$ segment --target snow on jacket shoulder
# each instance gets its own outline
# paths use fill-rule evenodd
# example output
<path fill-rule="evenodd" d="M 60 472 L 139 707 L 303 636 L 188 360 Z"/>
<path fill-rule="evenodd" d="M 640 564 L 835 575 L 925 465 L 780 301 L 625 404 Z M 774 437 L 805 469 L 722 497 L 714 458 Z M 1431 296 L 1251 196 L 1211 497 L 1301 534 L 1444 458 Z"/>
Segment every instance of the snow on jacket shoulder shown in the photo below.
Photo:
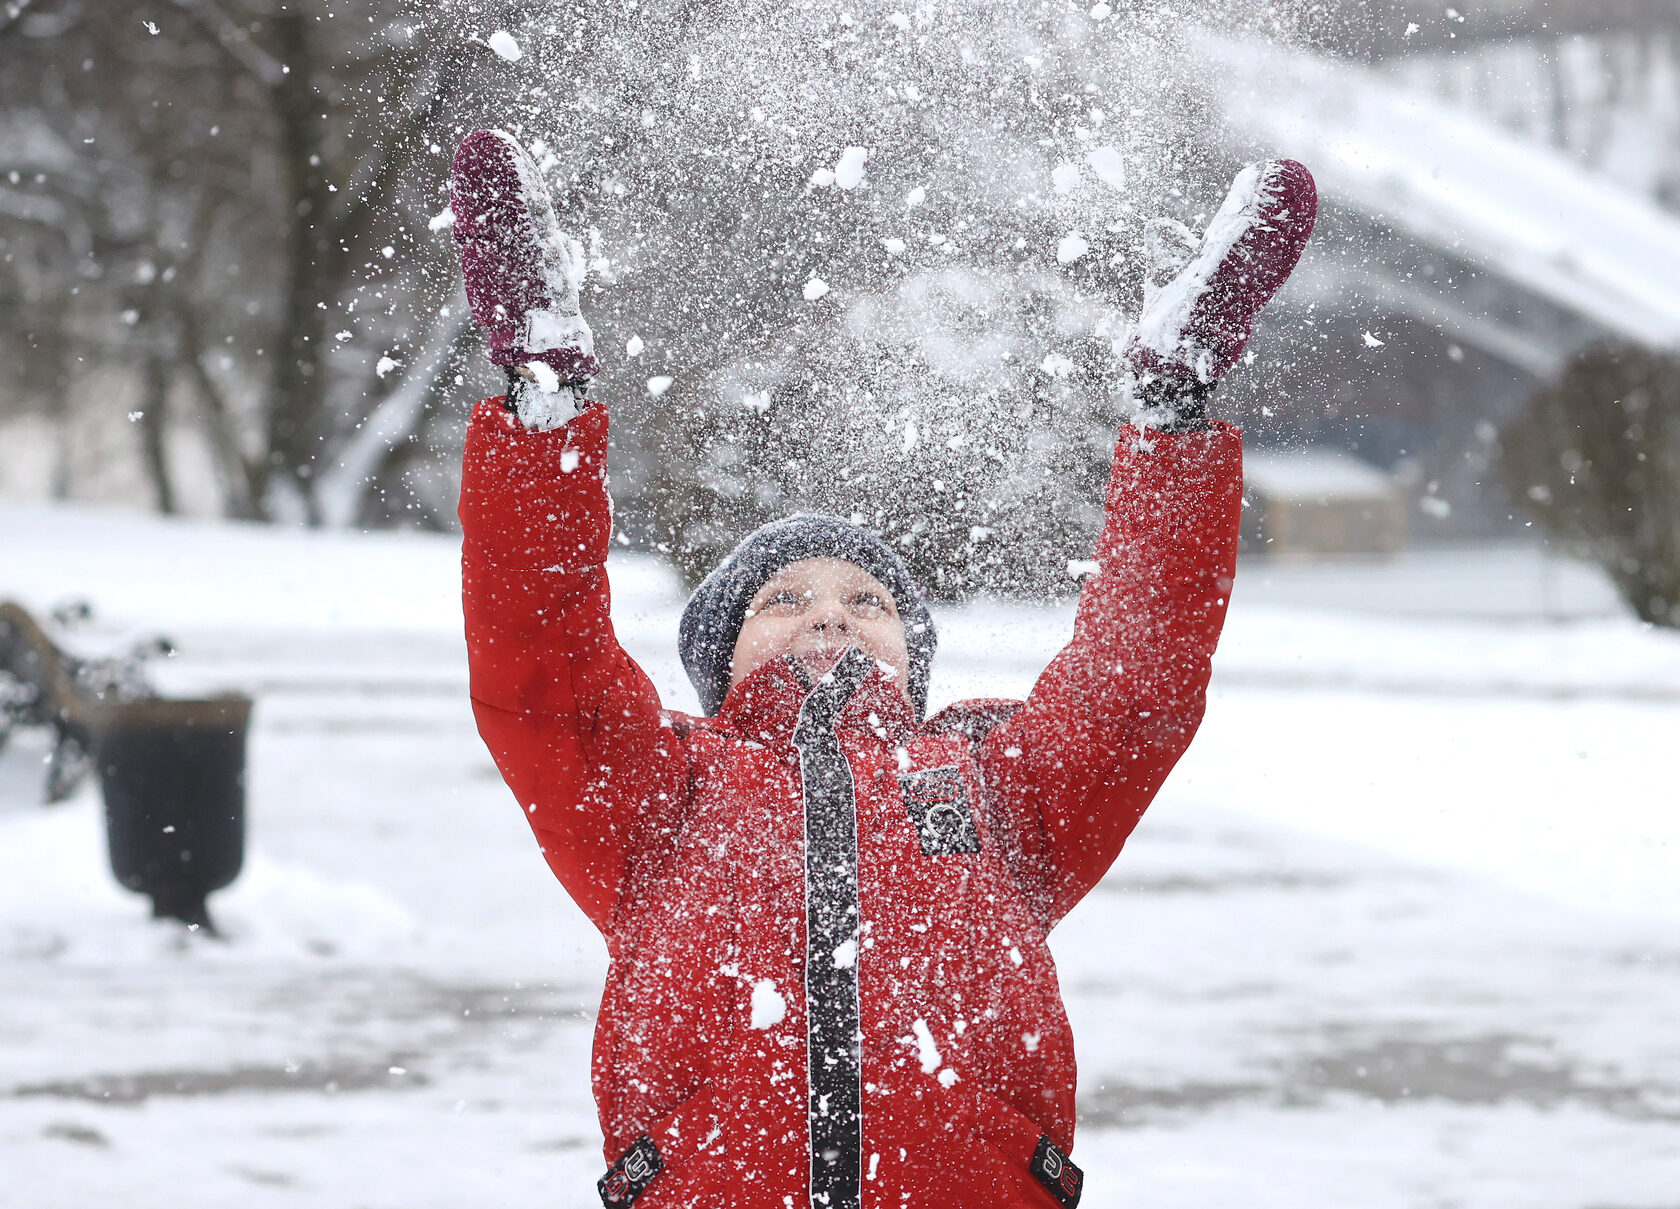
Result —
<path fill-rule="evenodd" d="M 813 687 L 797 663 L 773 661 L 734 688 L 712 720 L 670 713 L 612 633 L 605 567 L 612 518 L 605 484 L 607 414 L 597 405 L 553 434 L 527 433 L 495 398 L 479 405 L 468 431 L 461 500 L 465 610 L 473 703 L 480 730 L 557 876 L 607 938 L 612 962 L 597 1028 L 593 1081 L 611 1169 L 602 1195 L 649 1209 L 896 1208 L 907 1204 L 1045 1208 L 1073 1201 L 1074 1052 L 1046 934 L 1105 872 L 1196 730 L 1233 575 L 1241 486 L 1239 438 L 1234 430 L 1121 439 L 1107 496 L 1107 518 L 1070 641 L 1023 702 L 969 702 L 919 724 L 903 694 L 859 653 Z"/>

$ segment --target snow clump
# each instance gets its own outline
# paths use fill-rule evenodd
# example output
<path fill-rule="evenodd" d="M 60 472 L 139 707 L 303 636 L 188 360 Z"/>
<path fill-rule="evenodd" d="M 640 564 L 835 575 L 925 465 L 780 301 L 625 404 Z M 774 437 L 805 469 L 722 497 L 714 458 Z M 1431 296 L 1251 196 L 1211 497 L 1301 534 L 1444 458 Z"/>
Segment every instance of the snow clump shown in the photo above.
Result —
<path fill-rule="evenodd" d="M 1064 264 L 1074 263 L 1089 251 L 1089 243 L 1079 232 L 1073 231 L 1064 236 L 1058 243 L 1056 253 L 1057 263 Z"/>
<path fill-rule="evenodd" d="M 868 149 L 857 146 L 848 146 L 836 162 L 833 172 L 833 179 L 836 186 L 844 190 L 856 189 L 862 182 L 865 162 L 868 156 Z"/>
<path fill-rule="evenodd" d="M 560 388 L 560 382 L 557 372 L 549 365 L 540 361 L 529 362 L 525 367 L 532 375 L 532 379 L 540 390 L 547 394 L 553 394 L 558 392 Z"/>
<path fill-rule="evenodd" d="M 498 30 L 491 34 L 487 41 L 488 46 L 503 59 L 513 63 L 523 57 L 523 52 L 514 37 L 504 30 Z"/>
<path fill-rule="evenodd" d="M 913 1038 L 918 1052 L 918 1059 L 925 1074 L 933 1074 L 942 1064 L 942 1056 L 924 1018 L 917 1018 L 912 1025 Z"/>
<path fill-rule="evenodd" d="M 830 292 L 830 286 L 820 278 L 813 277 L 805 283 L 802 291 L 804 299 L 808 301 L 815 301 L 820 299 Z"/>
<path fill-rule="evenodd" d="M 1251 164 L 1238 174 L 1223 205 L 1205 229 L 1191 263 L 1147 298 L 1135 328 L 1142 346 L 1167 356 L 1178 354 L 1185 338 L 1186 325 L 1195 303 L 1202 294 L 1215 267 L 1256 221 L 1260 207 L 1270 199 L 1263 176 L 1265 164 Z"/>
<path fill-rule="evenodd" d="M 751 1010 L 750 1027 L 755 1030 L 766 1030 L 782 1022 L 786 1018 L 787 1006 L 785 998 L 777 989 L 772 979 L 762 979 L 754 983 L 751 995 Z"/>
<path fill-rule="evenodd" d="M 1121 192 L 1125 190 L 1127 177 L 1124 159 L 1121 153 L 1113 146 L 1101 146 L 1090 151 L 1087 156 L 1087 163 L 1100 181 L 1114 190 Z"/>

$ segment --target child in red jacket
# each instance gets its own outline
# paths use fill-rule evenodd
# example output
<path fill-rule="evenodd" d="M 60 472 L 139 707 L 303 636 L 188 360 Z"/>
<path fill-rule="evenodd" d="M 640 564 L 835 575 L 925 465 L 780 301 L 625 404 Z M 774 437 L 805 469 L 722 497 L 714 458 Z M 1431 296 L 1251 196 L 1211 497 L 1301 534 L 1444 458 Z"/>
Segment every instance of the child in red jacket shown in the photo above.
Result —
<path fill-rule="evenodd" d="M 664 1209 L 900 1209 L 904 1206 L 1034 1209 L 1076 1205 L 1073 1048 L 1045 936 L 1106 871 L 1196 730 L 1234 571 L 1241 487 L 1239 434 L 1202 416 L 1207 395 L 1243 349 L 1256 314 L 1294 268 L 1317 215 L 1311 176 L 1288 160 L 1249 167 L 1182 270 L 1150 295 L 1122 356 L 1140 418 L 1119 440 L 1093 575 L 1080 598 L 1074 636 L 1022 702 L 970 701 L 924 718 L 935 631 L 925 603 L 894 552 L 872 534 L 835 516 L 793 516 L 752 533 L 697 589 L 683 614 L 679 647 L 706 716 L 670 712 L 613 635 L 605 564 L 612 520 L 606 483 L 607 413 L 585 393 L 598 368 L 576 300 L 577 251 L 561 236 L 537 168 L 510 137 L 479 131 L 455 155 L 452 204 L 470 302 L 511 390 L 479 404 L 469 426 L 462 481 L 463 573 L 472 698 L 480 729 L 555 874 L 605 935 L 612 960 L 594 1043 L 594 1084 L 610 1167 L 599 1188 L 605 1205 Z"/>

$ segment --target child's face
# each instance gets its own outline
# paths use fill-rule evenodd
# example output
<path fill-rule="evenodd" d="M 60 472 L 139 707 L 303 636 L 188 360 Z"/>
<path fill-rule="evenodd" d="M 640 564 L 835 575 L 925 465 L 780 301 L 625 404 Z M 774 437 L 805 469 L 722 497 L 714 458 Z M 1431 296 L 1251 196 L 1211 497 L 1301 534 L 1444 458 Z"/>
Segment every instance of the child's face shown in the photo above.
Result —
<path fill-rule="evenodd" d="M 902 687 L 909 664 L 904 629 L 891 593 L 874 577 L 855 564 L 828 556 L 793 562 L 764 584 L 751 602 L 732 654 L 731 688 L 770 660 L 791 654 L 816 676 L 826 673 L 849 646 L 856 646 L 892 671 L 895 682 Z"/>

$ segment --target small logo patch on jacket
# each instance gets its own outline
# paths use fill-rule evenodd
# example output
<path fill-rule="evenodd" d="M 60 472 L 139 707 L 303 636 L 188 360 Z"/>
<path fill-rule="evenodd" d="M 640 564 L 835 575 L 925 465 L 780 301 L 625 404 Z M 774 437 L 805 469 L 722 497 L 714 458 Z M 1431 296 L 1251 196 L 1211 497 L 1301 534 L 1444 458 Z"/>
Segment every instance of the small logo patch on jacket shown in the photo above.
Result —
<path fill-rule="evenodd" d="M 631 1205 L 660 1172 L 663 1166 L 661 1155 L 650 1138 L 643 1135 L 629 1148 L 598 1182 L 598 1189 L 604 1206 L 608 1209 Z"/>
<path fill-rule="evenodd" d="M 935 856 L 980 852 L 982 844 L 972 816 L 968 792 L 959 766 L 950 766 L 899 774 L 903 800 L 926 855 Z"/>
<path fill-rule="evenodd" d="M 1048 1136 L 1041 1136 L 1030 1169 L 1032 1173 L 1066 1209 L 1076 1209 L 1082 1195 L 1083 1173 L 1059 1148 L 1052 1144 Z"/>

